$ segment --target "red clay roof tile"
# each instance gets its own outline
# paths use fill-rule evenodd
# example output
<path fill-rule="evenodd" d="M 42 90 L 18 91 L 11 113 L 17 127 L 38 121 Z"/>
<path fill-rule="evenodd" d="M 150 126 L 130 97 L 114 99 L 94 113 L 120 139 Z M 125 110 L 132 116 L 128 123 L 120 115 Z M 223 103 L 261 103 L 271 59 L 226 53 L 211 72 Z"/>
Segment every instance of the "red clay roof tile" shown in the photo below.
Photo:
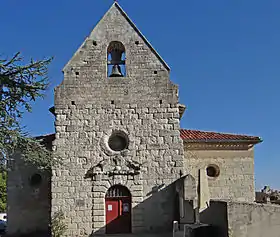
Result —
<path fill-rule="evenodd" d="M 203 131 L 193 130 L 182 129 L 181 128 L 180 133 L 181 138 L 185 141 L 193 142 L 195 141 L 200 142 L 198 141 L 205 142 L 249 142 L 258 143 L 262 141 L 260 137 L 244 135 L 231 134 L 214 132 Z"/>

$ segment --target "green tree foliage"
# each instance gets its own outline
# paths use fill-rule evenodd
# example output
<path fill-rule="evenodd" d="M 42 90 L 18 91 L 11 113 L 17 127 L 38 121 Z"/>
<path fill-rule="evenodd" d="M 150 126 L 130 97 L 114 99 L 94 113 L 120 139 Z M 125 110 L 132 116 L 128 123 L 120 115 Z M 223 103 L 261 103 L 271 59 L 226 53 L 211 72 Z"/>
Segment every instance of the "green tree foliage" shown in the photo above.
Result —
<path fill-rule="evenodd" d="M 7 159 L 9 155 L 16 151 L 20 151 L 24 159 L 28 162 L 30 162 L 38 167 L 45 168 L 50 168 L 53 163 L 51 152 L 44 147 L 39 141 L 33 138 L 29 137 L 20 124 L 20 120 L 25 111 L 31 112 L 31 102 L 42 96 L 48 85 L 47 69 L 52 60 L 52 58 L 36 61 L 32 60 L 26 64 L 23 63 L 23 59 L 20 55 L 20 53 L 16 53 L 11 59 L 0 59 L 0 155 L 2 159 Z"/>
<path fill-rule="evenodd" d="M 5 212 L 6 210 L 6 202 L 7 198 L 6 187 L 6 183 L 7 175 L 6 171 L 3 170 L 0 174 L 0 212 Z"/>

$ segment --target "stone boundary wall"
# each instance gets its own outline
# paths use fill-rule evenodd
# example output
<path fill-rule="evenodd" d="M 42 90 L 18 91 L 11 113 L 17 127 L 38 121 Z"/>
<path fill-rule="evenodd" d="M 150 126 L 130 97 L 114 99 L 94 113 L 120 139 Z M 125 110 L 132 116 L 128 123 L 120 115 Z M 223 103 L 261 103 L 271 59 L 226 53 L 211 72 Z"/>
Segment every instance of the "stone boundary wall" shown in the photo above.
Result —
<path fill-rule="evenodd" d="M 238 202 L 228 202 L 227 205 L 228 217 L 229 233 L 229 237 L 265 237 L 263 236 L 272 237 L 280 237 L 280 206 L 271 204 L 265 204 Z"/>

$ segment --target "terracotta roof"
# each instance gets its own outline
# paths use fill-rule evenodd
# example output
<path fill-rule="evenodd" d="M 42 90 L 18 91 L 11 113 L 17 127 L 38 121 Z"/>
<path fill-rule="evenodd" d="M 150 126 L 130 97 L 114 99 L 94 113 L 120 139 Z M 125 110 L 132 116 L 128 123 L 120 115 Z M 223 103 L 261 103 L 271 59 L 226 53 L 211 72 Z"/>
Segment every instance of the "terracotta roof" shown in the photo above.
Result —
<path fill-rule="evenodd" d="M 223 133 L 213 132 L 203 131 L 193 130 L 181 129 L 180 131 L 180 135 L 183 140 L 189 142 L 247 142 L 258 143 L 262 141 L 260 137 L 254 136 L 243 135 L 233 134 Z"/>

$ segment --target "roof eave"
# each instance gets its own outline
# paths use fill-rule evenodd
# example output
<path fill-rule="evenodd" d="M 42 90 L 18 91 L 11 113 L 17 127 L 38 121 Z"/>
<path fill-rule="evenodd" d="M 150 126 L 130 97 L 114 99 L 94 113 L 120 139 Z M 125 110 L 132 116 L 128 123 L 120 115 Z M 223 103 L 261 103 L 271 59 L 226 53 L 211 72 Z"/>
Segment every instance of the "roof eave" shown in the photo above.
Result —
<path fill-rule="evenodd" d="M 55 117 L 55 107 L 53 106 L 49 108 L 49 112 L 51 112 Z"/>
<path fill-rule="evenodd" d="M 179 112 L 180 120 L 182 118 L 184 113 L 186 109 L 186 106 L 182 104 L 179 104 Z"/>
<path fill-rule="evenodd" d="M 32 138 L 38 140 L 45 139 L 51 137 L 51 138 L 55 138 L 55 133 L 52 133 L 48 134 L 35 136 Z"/>
<path fill-rule="evenodd" d="M 262 139 L 254 140 L 232 140 L 226 139 L 228 140 L 214 139 L 209 140 L 205 139 L 183 139 L 184 142 L 191 143 L 240 143 L 253 144 L 257 144 L 262 142 Z"/>

